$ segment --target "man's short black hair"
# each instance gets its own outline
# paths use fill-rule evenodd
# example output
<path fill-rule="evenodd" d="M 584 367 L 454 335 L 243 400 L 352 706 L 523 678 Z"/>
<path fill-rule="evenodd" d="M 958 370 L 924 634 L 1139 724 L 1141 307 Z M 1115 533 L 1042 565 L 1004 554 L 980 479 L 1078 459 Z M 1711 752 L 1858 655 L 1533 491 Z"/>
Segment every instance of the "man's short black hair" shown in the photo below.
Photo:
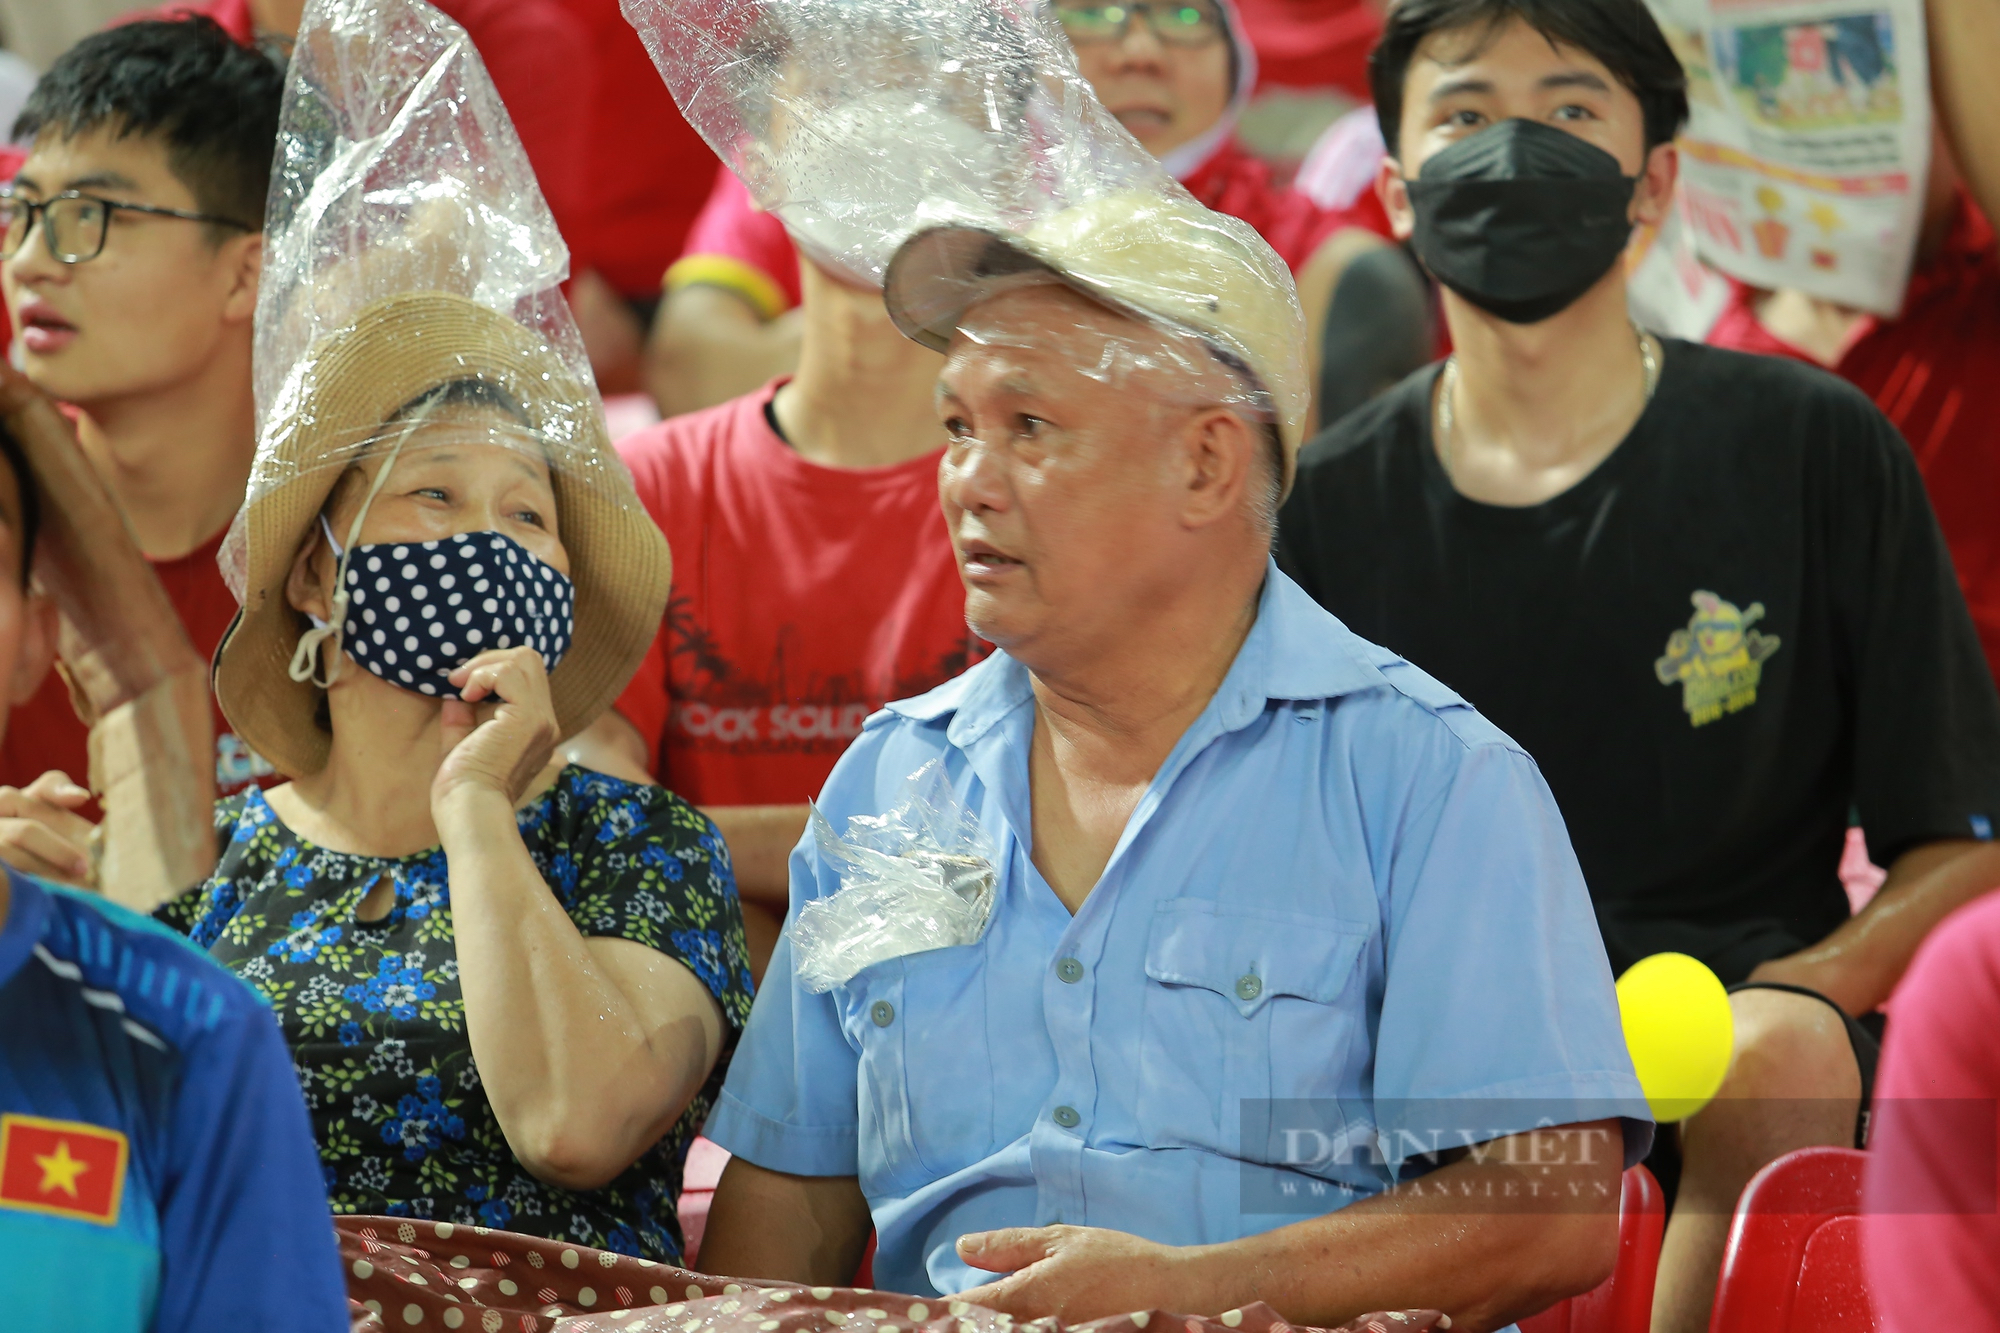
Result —
<path fill-rule="evenodd" d="M 26 143 L 50 133 L 66 138 L 103 129 L 120 139 L 131 136 L 158 137 L 167 147 L 169 167 L 195 196 L 199 210 L 261 228 L 277 132 L 285 73 L 267 55 L 241 45 L 206 15 L 174 19 L 133 22 L 96 33 L 67 50 L 41 78 L 11 130 L 14 141 Z"/>
<path fill-rule="evenodd" d="M 21 445 L 4 424 L 0 424 L 0 456 L 14 475 L 19 496 L 18 533 L 20 543 L 19 576 L 24 587 L 28 582 L 32 567 L 32 559 L 40 527 L 40 506 L 38 489 Z"/>
<path fill-rule="evenodd" d="M 1672 140 L 1688 118 L 1685 72 L 1643 0 L 1397 0 L 1387 17 L 1383 34 L 1370 57 L 1370 81 L 1378 119 L 1391 156 L 1400 157 L 1399 137 L 1408 67 L 1422 41 L 1436 32 L 1471 28 L 1490 40 L 1508 20 L 1521 20 L 1552 42 L 1576 48 L 1601 62 L 1641 102 L 1647 149 Z"/>

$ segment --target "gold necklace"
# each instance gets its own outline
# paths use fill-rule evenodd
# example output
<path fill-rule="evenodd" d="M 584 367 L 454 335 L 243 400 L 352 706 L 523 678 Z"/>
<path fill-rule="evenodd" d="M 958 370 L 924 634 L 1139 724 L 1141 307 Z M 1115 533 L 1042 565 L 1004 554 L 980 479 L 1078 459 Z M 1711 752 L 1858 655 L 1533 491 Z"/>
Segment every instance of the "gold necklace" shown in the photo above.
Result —
<path fill-rule="evenodd" d="M 1456 485 L 1454 412 L 1452 404 L 1459 378 L 1455 352 L 1448 358 L 1442 371 L 1438 405 L 1436 411 L 1436 432 L 1441 447 L 1440 458 L 1448 479 Z M 1636 338 L 1644 372 L 1644 402 L 1649 404 L 1657 386 L 1659 375 L 1659 362 L 1653 338 L 1633 323 L 1632 328 Z"/>

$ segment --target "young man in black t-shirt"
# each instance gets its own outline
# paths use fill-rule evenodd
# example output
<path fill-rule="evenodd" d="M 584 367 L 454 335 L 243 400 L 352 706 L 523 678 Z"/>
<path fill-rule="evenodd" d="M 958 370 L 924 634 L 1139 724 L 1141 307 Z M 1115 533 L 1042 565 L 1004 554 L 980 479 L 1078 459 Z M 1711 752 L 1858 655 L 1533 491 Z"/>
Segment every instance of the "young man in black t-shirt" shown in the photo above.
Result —
<path fill-rule="evenodd" d="M 1771 1158 L 1805 1145 L 1856 1142 L 1872 1073 L 1875 1038 L 1855 1021 L 1885 1000 L 1926 931 L 1952 909 L 2000 881 L 2000 707 L 1911 456 L 1893 428 L 1859 391 L 1813 368 L 1653 338 L 1628 321 L 1621 253 L 1633 223 L 1660 218 L 1677 174 L 1672 137 L 1687 113 L 1681 70 L 1640 0 L 1402 0 L 1374 57 L 1376 105 L 1394 153 L 1379 182 L 1392 222 L 1440 281 L 1455 353 L 1309 443 L 1281 523 L 1281 559 L 1302 585 L 1353 629 L 1429 670 L 1508 731 L 1539 761 L 1567 819 L 1615 969 L 1668 949 L 1698 956 L 1732 984 L 1738 1047 L 1721 1097 L 1682 1127 L 1684 1165 L 1655 1297 L 1655 1333 L 1705 1329 L 1731 1212 L 1746 1179 Z M 1836 870 L 1851 807 L 1892 870 L 1875 902 L 1851 920 Z"/>

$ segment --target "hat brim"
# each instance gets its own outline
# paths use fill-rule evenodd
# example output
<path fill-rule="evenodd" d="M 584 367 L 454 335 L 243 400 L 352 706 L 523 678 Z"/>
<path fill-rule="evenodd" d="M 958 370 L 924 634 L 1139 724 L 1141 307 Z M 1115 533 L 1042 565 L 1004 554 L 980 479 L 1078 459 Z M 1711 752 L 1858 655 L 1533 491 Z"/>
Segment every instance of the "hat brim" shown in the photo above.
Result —
<path fill-rule="evenodd" d="M 1157 319 L 1097 286 L 1066 271 L 1034 251 L 1021 237 L 979 227 L 946 224 L 917 232 L 900 245 L 885 273 L 884 302 L 891 320 L 907 338 L 938 351 L 945 351 L 966 312 L 982 302 L 1019 287 L 1053 282 L 1070 288 L 1124 315 L 1141 320 Z"/>
<path fill-rule="evenodd" d="M 1282 487 L 1289 493 L 1298 445 L 1296 425 L 1283 421 L 1271 402 L 1270 390 L 1245 351 L 1206 329 L 1191 326 L 1126 299 L 1111 289 L 1063 266 L 1057 256 L 1041 254 L 1031 239 L 977 226 L 946 224 L 916 232 L 900 246 L 887 269 L 884 282 L 884 304 L 893 323 L 907 338 L 944 353 L 968 310 L 1010 290 L 1051 282 L 1067 287 L 1121 315 L 1194 338 L 1246 382 L 1257 397 L 1264 419 L 1279 432 L 1283 469 Z"/>
<path fill-rule="evenodd" d="M 346 466 L 340 452 L 378 432 L 396 411 L 442 383 L 471 378 L 492 382 L 521 403 L 536 428 L 559 419 L 573 436 L 551 468 L 558 526 L 576 589 L 574 639 L 549 681 L 558 724 L 565 740 L 596 720 L 627 684 L 660 627 L 670 587 L 671 559 L 666 541 L 634 494 L 630 475 L 613 448 L 591 389 L 574 381 L 537 335 L 503 314 L 446 292 L 417 292 L 379 300 L 309 354 L 305 380 L 276 437 L 260 445 L 260 467 L 282 479 L 250 500 L 243 516 L 246 563 L 244 605 L 218 647 L 212 674 L 218 703 L 237 736 L 291 778 L 317 773 L 327 762 L 332 738 L 316 721 L 322 690 L 290 678 L 288 667 L 305 624 L 285 596 L 296 555 Z"/>

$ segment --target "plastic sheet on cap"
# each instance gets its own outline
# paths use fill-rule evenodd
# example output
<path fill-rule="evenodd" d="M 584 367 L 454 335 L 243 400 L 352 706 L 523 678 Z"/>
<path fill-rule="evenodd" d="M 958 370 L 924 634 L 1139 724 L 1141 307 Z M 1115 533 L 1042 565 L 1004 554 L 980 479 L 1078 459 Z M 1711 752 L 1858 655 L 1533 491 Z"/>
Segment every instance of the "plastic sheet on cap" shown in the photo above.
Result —
<path fill-rule="evenodd" d="M 1061 272 L 1064 280 L 1126 313 L 1193 334 L 1251 387 L 1224 400 L 1280 427 L 1288 455 L 1297 448 L 1309 399 L 1304 323 L 1289 270 L 1246 223 L 1203 209 L 1097 101 L 1057 21 L 1042 0 L 620 0 L 686 116 L 811 258 L 859 283 L 882 286 L 905 244 L 925 235 L 1007 238 Z M 891 312 L 910 335 L 939 346 L 962 308 L 929 310 L 945 327 L 900 313 L 892 291 Z M 1066 253 L 1101 260 L 1104 282 L 1060 260 Z"/>
<path fill-rule="evenodd" d="M 599 403 L 580 336 L 559 286 L 568 276 L 568 253 L 497 92 L 464 29 L 421 0 L 309 0 L 287 76 L 269 205 L 255 335 L 254 376 L 259 438 L 245 505 L 221 553 L 224 575 L 241 600 L 246 580 L 245 517 L 261 497 L 309 472 L 343 469 L 382 444 L 409 440 L 425 409 L 407 410 L 460 374 L 476 379 L 495 356 L 515 369 L 504 395 L 492 439 L 543 456 L 567 486 L 596 485 L 608 495 L 629 494 L 629 483 L 598 476 L 608 463 Z M 462 313 L 492 312 L 508 323 L 439 317 L 437 304 L 397 304 L 426 293 L 459 299 Z M 375 346 L 375 356 L 329 355 L 360 323 Z M 421 376 L 360 412 L 353 389 L 385 391 L 420 363 Z"/>
<path fill-rule="evenodd" d="M 1110 179 L 1128 187 L 1160 188 L 1172 179 L 1104 110 L 1077 70 L 1066 37 L 1037 0 L 621 0 L 685 115 L 764 208 L 775 213 L 811 257 L 859 282 L 878 286 L 899 243 L 922 225 L 950 220 L 1027 220 L 1102 191 Z"/>

